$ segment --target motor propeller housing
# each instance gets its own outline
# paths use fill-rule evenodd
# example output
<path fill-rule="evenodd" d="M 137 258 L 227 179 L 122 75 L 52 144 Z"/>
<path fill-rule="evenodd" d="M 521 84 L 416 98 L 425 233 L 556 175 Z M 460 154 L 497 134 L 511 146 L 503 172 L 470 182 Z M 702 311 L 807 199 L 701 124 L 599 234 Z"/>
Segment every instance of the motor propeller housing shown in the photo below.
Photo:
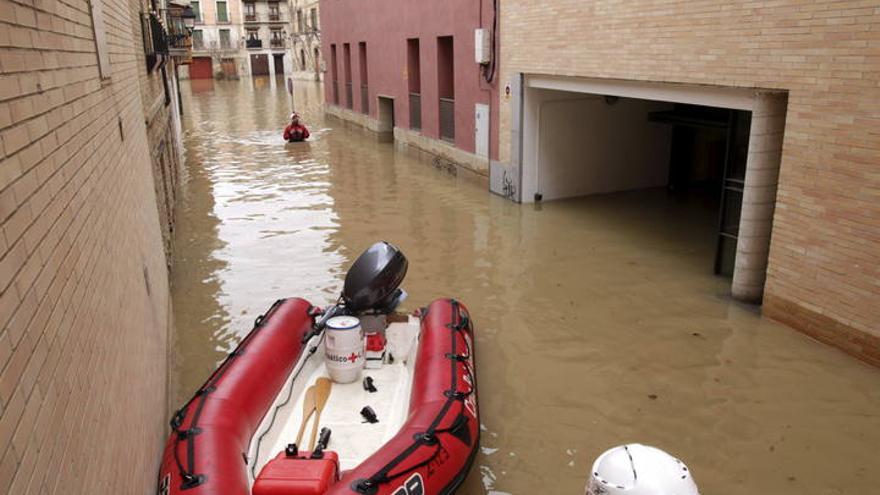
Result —
<path fill-rule="evenodd" d="M 373 245 L 358 257 L 346 275 L 342 296 L 347 312 L 355 314 L 368 312 L 390 313 L 405 297 L 405 293 L 400 286 L 407 273 L 408 262 L 404 254 L 395 246 L 387 242 L 383 241 Z"/>

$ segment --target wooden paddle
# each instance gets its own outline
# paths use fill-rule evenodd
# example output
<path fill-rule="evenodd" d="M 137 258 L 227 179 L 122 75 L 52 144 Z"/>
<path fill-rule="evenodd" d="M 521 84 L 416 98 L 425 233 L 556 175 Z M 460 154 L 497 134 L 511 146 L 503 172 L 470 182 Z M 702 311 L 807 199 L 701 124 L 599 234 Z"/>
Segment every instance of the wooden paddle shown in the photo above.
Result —
<path fill-rule="evenodd" d="M 313 387 L 315 392 L 316 414 L 309 446 L 310 451 L 314 449 L 321 415 L 322 411 L 326 404 L 330 394 L 332 386 L 332 380 L 323 377 L 318 379 Z"/>
<path fill-rule="evenodd" d="M 316 400 L 315 386 L 311 386 L 306 391 L 303 403 L 303 418 L 296 440 L 296 445 L 301 445 L 301 441 L 308 421 L 314 412 L 316 407 L 315 398 Z"/>

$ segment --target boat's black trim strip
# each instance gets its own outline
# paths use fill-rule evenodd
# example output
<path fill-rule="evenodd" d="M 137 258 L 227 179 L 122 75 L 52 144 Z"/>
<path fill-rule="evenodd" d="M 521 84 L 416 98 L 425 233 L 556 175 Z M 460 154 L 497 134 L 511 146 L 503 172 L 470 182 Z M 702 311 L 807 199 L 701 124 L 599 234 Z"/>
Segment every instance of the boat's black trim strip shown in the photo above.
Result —
<path fill-rule="evenodd" d="M 414 435 L 414 442 L 376 473 L 368 478 L 354 481 L 350 488 L 359 493 L 369 495 L 376 493 L 379 486 L 426 466 L 437 457 L 443 448 L 442 442 L 436 435 L 444 433 L 452 433 L 467 425 L 464 400 L 476 391 L 475 378 L 466 358 L 473 355 L 467 339 L 463 339 L 467 348 L 464 355 L 457 354 L 457 333 L 472 327 L 468 313 L 462 313 L 458 300 L 450 299 L 452 309 L 451 320 L 447 327 L 451 329 L 452 349 L 446 356 L 450 361 L 451 373 L 451 388 L 443 393 L 448 398 L 438 414 L 424 433 Z M 402 463 L 422 447 L 422 446 L 437 445 L 432 454 L 424 460 L 398 472 L 392 473 Z M 458 390 L 458 372 L 457 365 L 460 361 L 464 363 L 465 371 L 469 377 L 471 385 L 470 390 Z M 460 402 L 460 409 L 455 419 L 449 427 L 440 429 L 439 426 L 455 402 Z M 472 462 L 476 447 L 475 443 L 467 465 Z M 453 480 L 456 487 L 462 481 Z M 478 437 L 479 439 L 479 425 L 477 425 Z"/>
<path fill-rule="evenodd" d="M 174 433 L 173 455 L 182 481 L 181 490 L 187 490 L 202 485 L 207 479 L 205 475 L 195 473 L 195 436 L 202 432 L 198 427 L 198 421 L 205 403 L 209 394 L 216 390 L 216 384 L 223 376 L 229 368 L 233 360 L 243 354 L 247 345 L 263 326 L 268 319 L 286 299 L 279 299 L 262 315 L 258 316 L 255 320 L 253 329 L 249 333 L 215 370 L 206 381 L 184 405 L 174 413 L 170 421 L 170 425 Z M 193 402 L 199 399 L 192 419 L 187 430 L 181 430 L 180 428 Z M 187 458 L 187 465 L 185 468 L 179 457 L 178 448 L 180 442 L 186 440 Z"/>

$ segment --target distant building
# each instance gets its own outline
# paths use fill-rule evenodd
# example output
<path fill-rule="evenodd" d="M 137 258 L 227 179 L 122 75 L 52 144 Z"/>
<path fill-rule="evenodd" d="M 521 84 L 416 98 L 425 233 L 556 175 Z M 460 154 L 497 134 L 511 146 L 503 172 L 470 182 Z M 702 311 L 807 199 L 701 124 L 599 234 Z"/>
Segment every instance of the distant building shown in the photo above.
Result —
<path fill-rule="evenodd" d="M 419 148 L 482 176 L 488 175 L 489 160 L 497 156 L 498 85 L 496 60 L 492 53 L 494 46 L 493 21 L 495 17 L 493 2 L 477 2 L 461 0 L 442 0 L 365 2 L 361 0 L 322 0 L 320 8 L 322 17 L 321 40 L 326 65 L 325 90 L 328 113 L 394 137 L 395 141 Z"/>
<path fill-rule="evenodd" d="M 294 69 L 293 57 L 288 51 L 291 44 L 289 31 L 292 18 L 288 0 L 267 1 L 263 0 L 191 0 L 190 4 L 199 13 L 193 36 L 193 62 L 185 76 L 194 79 L 216 78 L 221 79 L 234 79 L 244 76 L 258 76 L 291 74 Z"/>
<path fill-rule="evenodd" d="M 289 74 L 292 70 L 292 66 L 287 49 L 288 29 L 291 21 L 288 2 L 284 1 L 244 0 L 242 4 L 243 26 L 243 42 L 247 58 L 248 74 L 255 76 Z"/>
<path fill-rule="evenodd" d="M 298 79 L 323 80 L 323 70 L 324 66 L 321 54 L 321 37 L 319 11 L 319 0 L 290 0 L 291 23 L 289 28 L 291 44 L 292 75 Z"/>
<path fill-rule="evenodd" d="M 501 2 L 501 82 L 504 92 L 499 129 L 501 163 L 491 166 L 491 190 L 517 201 L 528 202 L 659 186 L 677 190 L 697 185 L 713 195 L 717 207 L 715 272 L 732 274 L 731 293 L 736 299 L 763 303 L 764 314 L 880 366 L 880 173 L 880 107 L 878 49 L 880 10 L 866 2 L 732 2 L 718 0 L 696 3 L 659 1 L 586 3 L 581 0 L 552 0 L 537 2 Z M 348 5 L 343 1 L 327 1 L 331 5 Z"/>
<path fill-rule="evenodd" d="M 188 77 L 195 79 L 218 78 L 235 79 L 248 73 L 248 59 L 244 44 L 242 4 L 241 0 L 191 0 L 190 4 L 196 13 L 196 24 L 193 34 L 193 60 L 188 70 Z"/>

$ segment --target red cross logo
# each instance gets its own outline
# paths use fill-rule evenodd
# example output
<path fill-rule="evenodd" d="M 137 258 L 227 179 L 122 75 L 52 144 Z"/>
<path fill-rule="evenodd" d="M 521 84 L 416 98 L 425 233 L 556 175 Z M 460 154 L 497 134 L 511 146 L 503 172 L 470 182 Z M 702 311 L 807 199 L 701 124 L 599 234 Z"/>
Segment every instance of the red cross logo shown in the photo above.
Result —
<path fill-rule="evenodd" d="M 354 352 L 348 357 L 349 361 L 353 362 L 357 359 L 358 355 Z"/>

